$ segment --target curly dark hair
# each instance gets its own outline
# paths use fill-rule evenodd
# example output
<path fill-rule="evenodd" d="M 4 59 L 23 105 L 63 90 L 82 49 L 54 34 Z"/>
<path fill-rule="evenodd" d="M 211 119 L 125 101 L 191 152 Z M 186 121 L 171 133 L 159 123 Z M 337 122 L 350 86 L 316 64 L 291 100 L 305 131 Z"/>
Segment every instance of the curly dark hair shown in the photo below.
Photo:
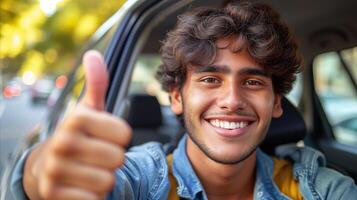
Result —
<path fill-rule="evenodd" d="M 242 49 L 246 50 L 257 63 L 264 67 L 268 74 L 272 77 L 274 92 L 278 94 L 287 94 L 291 89 L 297 73 L 301 72 L 301 57 L 297 50 L 298 48 L 295 39 L 287 27 L 281 20 L 279 14 L 274 11 L 270 6 L 261 3 L 243 2 L 230 3 L 225 8 L 197 8 L 192 11 L 178 17 L 178 21 L 175 28 L 168 33 L 161 48 L 161 56 L 163 63 L 159 68 L 156 77 L 162 84 L 164 90 L 169 91 L 178 86 L 181 88 L 185 81 L 186 75 L 186 69 L 188 65 L 199 66 L 204 66 L 212 64 L 215 61 L 218 47 L 216 43 L 219 39 L 232 39 L 238 42 L 243 40 L 243 45 L 235 49 L 232 49 L 233 52 Z"/>

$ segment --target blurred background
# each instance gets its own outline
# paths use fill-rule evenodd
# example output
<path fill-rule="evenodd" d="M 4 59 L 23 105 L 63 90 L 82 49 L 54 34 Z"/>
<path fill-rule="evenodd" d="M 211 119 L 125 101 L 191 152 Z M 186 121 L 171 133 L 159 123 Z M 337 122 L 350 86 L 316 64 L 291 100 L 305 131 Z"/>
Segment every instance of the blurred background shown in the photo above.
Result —
<path fill-rule="evenodd" d="M 0 175 L 5 162 L 10 156 L 12 151 L 24 136 L 34 128 L 39 121 L 45 117 L 49 108 L 53 105 L 61 90 L 66 85 L 67 75 L 78 58 L 78 54 L 95 30 L 124 3 L 124 0 L 0 0 L 0 7 L 0 130 Z"/>

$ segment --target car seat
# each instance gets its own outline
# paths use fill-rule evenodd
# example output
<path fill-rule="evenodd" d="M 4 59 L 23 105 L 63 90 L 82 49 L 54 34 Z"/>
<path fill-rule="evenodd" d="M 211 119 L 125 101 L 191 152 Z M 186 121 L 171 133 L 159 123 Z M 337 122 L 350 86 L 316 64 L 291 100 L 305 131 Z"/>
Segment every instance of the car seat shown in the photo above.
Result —
<path fill-rule="evenodd" d="M 129 96 L 129 108 L 127 116 L 127 120 L 133 130 L 133 134 L 132 141 L 130 146 L 134 146 L 142 144 L 151 141 L 157 141 L 164 144 L 169 143 L 177 132 L 175 130 L 179 129 L 179 124 L 176 123 L 175 117 L 173 114 L 169 115 L 163 106 L 160 105 L 156 97 L 145 94 L 133 94 Z M 170 123 L 168 118 L 171 118 Z"/>
<path fill-rule="evenodd" d="M 275 148 L 280 145 L 292 143 L 296 143 L 304 139 L 306 134 L 306 126 L 303 118 L 299 110 L 284 96 L 281 101 L 281 105 L 283 110 L 282 116 L 278 118 L 272 118 L 272 120 L 265 139 L 264 140 L 260 147 L 266 153 L 271 155 L 275 153 Z"/>

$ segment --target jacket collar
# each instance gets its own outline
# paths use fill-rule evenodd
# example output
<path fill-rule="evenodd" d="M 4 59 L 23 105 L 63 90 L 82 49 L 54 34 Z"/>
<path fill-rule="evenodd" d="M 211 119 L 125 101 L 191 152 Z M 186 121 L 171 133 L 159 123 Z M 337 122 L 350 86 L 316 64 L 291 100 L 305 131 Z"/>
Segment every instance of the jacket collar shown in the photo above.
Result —
<path fill-rule="evenodd" d="M 177 147 L 173 153 L 173 157 L 172 170 L 173 174 L 176 179 L 178 185 L 177 192 L 180 197 L 191 199 L 207 199 L 204 189 L 201 184 L 199 179 L 194 171 L 190 162 L 187 155 L 186 149 L 187 133 L 180 141 Z M 269 199 L 287 199 L 278 189 L 274 183 L 272 179 L 274 167 L 274 163 L 272 159 L 267 155 L 259 149 L 257 149 L 257 158 L 256 171 L 257 169 L 256 178 L 254 192 L 254 199 L 262 199 L 262 197 Z"/>
<path fill-rule="evenodd" d="M 274 164 L 272 158 L 259 149 L 257 149 L 257 155 L 256 172 L 257 172 L 255 185 L 254 192 L 254 199 L 275 199 L 286 200 L 290 198 L 286 197 L 283 193 L 282 194 L 276 185 L 273 180 Z"/>
<path fill-rule="evenodd" d="M 203 188 L 196 174 L 193 169 L 191 164 L 187 156 L 186 148 L 187 134 L 180 140 L 180 141 L 177 148 L 175 150 L 173 154 L 173 165 L 172 163 L 173 171 L 173 175 L 175 176 L 178 186 L 177 191 L 178 195 L 185 198 L 194 199 L 198 198 L 203 192 Z"/>

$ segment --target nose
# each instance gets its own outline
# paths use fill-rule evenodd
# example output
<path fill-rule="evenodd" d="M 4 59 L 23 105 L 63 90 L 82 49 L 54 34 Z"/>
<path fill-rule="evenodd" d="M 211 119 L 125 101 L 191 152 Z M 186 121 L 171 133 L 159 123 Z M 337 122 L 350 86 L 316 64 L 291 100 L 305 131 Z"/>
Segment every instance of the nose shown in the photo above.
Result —
<path fill-rule="evenodd" d="M 220 96 L 217 101 L 218 106 L 222 109 L 227 111 L 234 112 L 238 110 L 242 110 L 244 109 L 246 105 L 242 92 L 239 87 L 238 84 L 234 83 L 233 83 L 221 88 L 223 89 L 222 90 L 219 95 Z"/>

